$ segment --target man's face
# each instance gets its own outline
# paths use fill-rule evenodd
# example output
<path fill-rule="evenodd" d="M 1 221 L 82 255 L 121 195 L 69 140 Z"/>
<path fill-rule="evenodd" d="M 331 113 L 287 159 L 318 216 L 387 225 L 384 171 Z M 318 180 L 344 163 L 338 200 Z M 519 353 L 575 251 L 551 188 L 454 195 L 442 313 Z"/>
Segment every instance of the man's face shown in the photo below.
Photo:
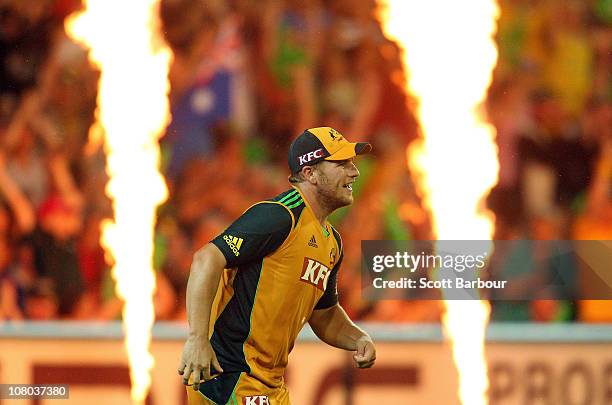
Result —
<path fill-rule="evenodd" d="M 355 180 L 360 174 L 354 163 L 354 158 L 340 161 L 321 161 L 315 168 L 315 173 L 317 180 L 317 188 L 319 197 L 322 203 L 323 203 L 333 210 L 345 206 L 350 205 L 353 201 L 353 192 L 352 187 Z"/>

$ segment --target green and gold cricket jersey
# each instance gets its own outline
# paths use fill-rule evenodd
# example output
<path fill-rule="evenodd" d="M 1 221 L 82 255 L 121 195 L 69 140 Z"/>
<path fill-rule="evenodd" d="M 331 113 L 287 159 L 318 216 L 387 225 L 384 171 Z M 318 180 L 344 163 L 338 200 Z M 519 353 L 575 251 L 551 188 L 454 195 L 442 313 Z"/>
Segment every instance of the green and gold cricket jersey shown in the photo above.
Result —
<path fill-rule="evenodd" d="M 323 227 L 315 216 L 310 206 L 298 189 L 291 189 L 270 200 L 260 202 L 252 206 L 221 234 L 212 241 L 226 257 L 228 269 L 224 271 L 211 316 L 211 343 L 225 373 L 244 372 L 271 387 L 280 387 L 283 383 L 283 376 L 289 354 L 300 330 L 309 319 L 313 310 L 331 307 L 337 303 L 336 277 L 343 255 L 341 239 L 337 231 L 327 222 Z"/>

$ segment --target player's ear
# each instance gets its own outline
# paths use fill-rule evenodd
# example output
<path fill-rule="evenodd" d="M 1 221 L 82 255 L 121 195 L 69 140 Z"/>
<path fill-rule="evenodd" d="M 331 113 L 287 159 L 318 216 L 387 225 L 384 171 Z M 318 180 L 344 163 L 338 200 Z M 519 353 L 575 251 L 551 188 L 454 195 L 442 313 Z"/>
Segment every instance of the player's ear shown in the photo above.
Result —
<path fill-rule="evenodd" d="M 301 170 L 301 174 L 304 180 L 312 184 L 316 184 L 317 182 L 317 177 L 315 172 L 316 172 L 313 166 L 304 166 Z"/>

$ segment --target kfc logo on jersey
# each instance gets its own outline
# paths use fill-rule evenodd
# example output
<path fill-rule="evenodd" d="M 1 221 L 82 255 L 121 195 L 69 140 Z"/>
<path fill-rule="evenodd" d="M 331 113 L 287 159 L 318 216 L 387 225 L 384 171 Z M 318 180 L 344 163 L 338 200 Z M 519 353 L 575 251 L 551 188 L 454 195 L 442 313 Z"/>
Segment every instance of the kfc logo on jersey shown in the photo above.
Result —
<path fill-rule="evenodd" d="M 325 291 L 327 284 L 329 278 L 330 272 L 329 268 L 325 266 L 321 263 L 315 260 L 309 258 L 305 258 L 304 261 L 300 280 L 301 280 L 315 286 L 322 291 Z"/>
<path fill-rule="evenodd" d="M 317 150 L 307 153 L 298 157 L 299 162 L 300 166 L 311 161 L 315 159 L 323 157 L 323 150 L 321 149 L 317 149 Z"/>
<path fill-rule="evenodd" d="M 243 405 L 270 405 L 269 398 L 266 396 L 261 395 L 257 396 L 252 396 L 244 397 L 242 401 Z"/>

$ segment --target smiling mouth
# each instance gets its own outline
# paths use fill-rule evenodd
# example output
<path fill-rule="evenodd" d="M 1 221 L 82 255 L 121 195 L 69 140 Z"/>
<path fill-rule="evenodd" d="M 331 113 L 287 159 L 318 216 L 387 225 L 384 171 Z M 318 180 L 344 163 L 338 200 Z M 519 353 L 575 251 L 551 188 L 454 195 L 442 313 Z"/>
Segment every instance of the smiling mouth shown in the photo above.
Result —
<path fill-rule="evenodd" d="M 350 183 L 344 186 L 344 188 L 348 189 L 350 191 L 354 190 L 352 188 L 352 183 Z"/>

